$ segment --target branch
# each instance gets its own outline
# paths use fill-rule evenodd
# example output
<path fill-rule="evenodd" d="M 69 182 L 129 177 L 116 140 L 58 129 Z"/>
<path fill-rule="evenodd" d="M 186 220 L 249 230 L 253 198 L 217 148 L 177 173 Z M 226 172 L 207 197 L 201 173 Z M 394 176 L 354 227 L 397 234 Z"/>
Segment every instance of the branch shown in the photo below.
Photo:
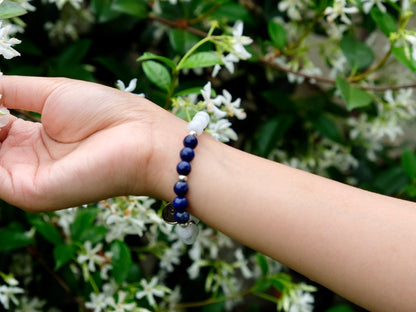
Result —
<path fill-rule="evenodd" d="M 81 298 L 74 295 L 70 288 L 62 278 L 56 274 L 56 272 L 51 269 L 46 262 L 38 252 L 37 248 L 34 246 L 28 246 L 27 249 L 29 254 L 39 262 L 39 263 L 53 278 L 65 291 L 67 293 L 72 297 L 77 304 L 79 308 L 89 311 L 90 310 L 86 309 L 84 301 Z"/>
<path fill-rule="evenodd" d="M 287 73 L 292 73 L 299 76 L 303 77 L 309 80 L 314 80 L 321 83 L 326 83 L 334 85 L 336 83 L 334 79 L 332 79 L 320 76 L 307 74 L 287 68 L 263 58 L 264 59 L 260 59 L 260 63 L 280 71 Z M 399 85 L 389 85 L 371 86 L 367 86 L 353 83 L 351 84 L 360 89 L 366 90 L 377 91 L 394 90 L 410 88 L 416 88 L 416 83 L 407 84 Z M 353 81 L 350 79 L 346 79 L 350 82 Z"/>
<path fill-rule="evenodd" d="M 335 81 L 336 80 L 320 76 L 306 74 L 299 71 L 295 71 L 277 64 L 265 58 L 261 58 L 259 62 L 265 65 L 273 68 L 279 71 L 290 73 L 303 77 L 309 80 L 314 80 L 321 83 L 325 83 L 335 85 Z M 203 38 L 207 37 L 207 33 L 188 25 L 191 23 L 185 20 L 180 20 L 172 21 L 155 15 L 151 13 L 148 16 L 149 19 L 165 24 L 171 27 L 176 28 L 183 29 L 187 31 Z M 395 90 L 411 88 L 416 88 L 416 83 L 407 84 L 399 85 L 391 85 L 369 86 L 362 85 L 354 83 L 358 78 L 365 78 L 360 76 L 361 77 L 353 77 L 346 79 L 356 87 L 360 89 L 379 92 L 389 90 Z M 384 64 L 387 59 L 390 55 L 389 52 L 376 67 L 371 69 L 372 70 L 366 73 L 366 75 L 378 69 L 382 65 Z"/>
<path fill-rule="evenodd" d="M 172 21 L 156 15 L 149 12 L 148 17 L 151 20 L 156 21 L 174 28 L 183 29 L 200 37 L 206 37 L 207 33 L 204 32 L 196 28 L 189 26 L 189 22 L 188 21 L 183 19 Z"/>

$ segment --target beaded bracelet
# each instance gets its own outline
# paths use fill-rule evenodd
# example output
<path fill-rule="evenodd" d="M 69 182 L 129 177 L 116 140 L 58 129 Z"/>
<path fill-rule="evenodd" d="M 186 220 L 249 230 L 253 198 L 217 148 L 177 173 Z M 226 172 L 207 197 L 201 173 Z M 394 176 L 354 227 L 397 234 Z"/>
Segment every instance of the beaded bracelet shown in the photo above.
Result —
<path fill-rule="evenodd" d="M 174 191 L 177 196 L 173 200 L 172 202 L 167 204 L 163 211 L 162 216 L 165 221 L 170 224 L 178 224 L 176 231 L 178 235 L 185 244 L 193 244 L 197 238 L 198 232 L 198 228 L 195 221 L 191 215 L 186 211 L 189 204 L 188 199 L 185 197 L 188 191 L 188 176 L 191 171 L 191 162 L 195 155 L 194 150 L 198 143 L 197 135 L 200 135 L 208 125 L 210 119 L 208 114 L 202 111 L 195 114 L 195 115 L 188 125 L 189 134 L 183 140 L 184 147 L 180 152 L 181 161 L 177 165 L 176 170 L 179 175 L 178 181 L 174 185 Z"/>

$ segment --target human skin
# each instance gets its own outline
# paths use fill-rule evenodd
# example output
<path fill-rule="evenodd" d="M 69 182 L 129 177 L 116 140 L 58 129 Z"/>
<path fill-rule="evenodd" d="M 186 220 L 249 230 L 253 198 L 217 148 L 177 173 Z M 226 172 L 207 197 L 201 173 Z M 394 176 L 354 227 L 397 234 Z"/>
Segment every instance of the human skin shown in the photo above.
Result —
<path fill-rule="evenodd" d="M 200 136 L 189 179 L 190 190 L 187 196 L 190 203 L 189 211 L 199 219 L 242 243 L 268 255 L 346 298 L 372 311 L 416 311 L 416 203 L 379 195 L 285 166 L 238 150 L 216 141 L 204 133 Z M 176 167 L 183 138 L 187 133 L 186 123 L 158 106 L 138 96 L 96 84 L 60 78 L 20 77 L 6 76 L 0 80 L 1 103 L 8 108 L 34 111 L 42 114 L 42 124 L 25 121 L 13 117 L 9 125 L 0 131 L 0 198 L 23 209 L 34 212 L 66 208 L 118 195 L 146 195 L 169 201 L 175 196 L 172 188 L 177 179 Z"/>

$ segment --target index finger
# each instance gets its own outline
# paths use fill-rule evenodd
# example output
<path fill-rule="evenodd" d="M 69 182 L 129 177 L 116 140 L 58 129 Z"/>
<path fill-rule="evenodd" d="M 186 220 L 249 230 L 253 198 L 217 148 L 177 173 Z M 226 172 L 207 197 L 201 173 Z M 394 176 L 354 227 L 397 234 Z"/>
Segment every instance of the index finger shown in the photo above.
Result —
<path fill-rule="evenodd" d="M 2 95 L 1 102 L 5 107 L 13 109 L 19 109 L 41 113 L 43 109 L 46 100 L 54 90 L 64 83 L 64 78 L 51 78 L 39 77 L 17 76 L 7 76 L 7 75 L 0 78 L 0 94 Z"/>

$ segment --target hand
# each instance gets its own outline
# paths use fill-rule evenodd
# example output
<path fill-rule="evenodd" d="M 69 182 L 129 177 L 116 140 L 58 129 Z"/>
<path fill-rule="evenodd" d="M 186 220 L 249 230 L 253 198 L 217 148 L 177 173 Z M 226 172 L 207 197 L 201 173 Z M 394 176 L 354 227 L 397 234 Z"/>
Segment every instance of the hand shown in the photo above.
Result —
<path fill-rule="evenodd" d="M 163 111 L 148 101 L 138 96 L 96 84 L 61 78 L 15 77 L 4 76 L 0 81 L 0 92 L 3 96 L 2 103 L 6 108 L 21 109 L 41 113 L 42 123 L 30 122 L 12 116 L 10 124 L 0 130 L 0 198 L 28 211 L 42 211 L 69 207 L 118 195 L 138 193 L 149 193 L 148 167 L 152 154 L 153 125 L 157 116 L 163 115 Z"/>

